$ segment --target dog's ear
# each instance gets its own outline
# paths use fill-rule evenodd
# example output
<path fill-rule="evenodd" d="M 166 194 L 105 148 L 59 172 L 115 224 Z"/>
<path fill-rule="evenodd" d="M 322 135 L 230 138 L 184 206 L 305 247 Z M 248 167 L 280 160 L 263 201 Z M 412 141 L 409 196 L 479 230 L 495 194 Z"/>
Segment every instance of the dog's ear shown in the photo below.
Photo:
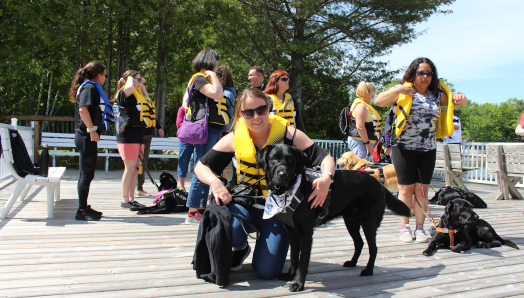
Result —
<path fill-rule="evenodd" d="M 271 150 L 273 147 L 273 145 L 268 145 L 262 149 L 258 150 L 255 155 L 255 158 L 257 162 L 258 167 L 262 169 L 265 169 L 266 165 L 266 159 L 267 155 Z"/>
<path fill-rule="evenodd" d="M 447 204 L 445 208 L 445 212 L 444 213 L 445 219 L 449 220 L 448 221 L 448 223 L 451 219 L 451 215 L 453 211 L 454 203 L 453 199 L 452 201 L 451 199 Z"/>
<path fill-rule="evenodd" d="M 307 155 L 301 149 L 297 147 L 293 147 L 295 155 L 297 160 L 297 165 L 296 163 L 297 169 L 297 174 L 300 173 L 304 172 L 306 170 L 308 159 Z"/>

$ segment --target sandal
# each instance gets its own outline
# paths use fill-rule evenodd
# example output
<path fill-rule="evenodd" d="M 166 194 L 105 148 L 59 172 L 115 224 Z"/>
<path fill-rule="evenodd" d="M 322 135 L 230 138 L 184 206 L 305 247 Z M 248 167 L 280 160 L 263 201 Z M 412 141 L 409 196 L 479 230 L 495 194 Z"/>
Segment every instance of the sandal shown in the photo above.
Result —
<path fill-rule="evenodd" d="M 145 191 L 143 190 L 139 191 L 135 191 L 135 192 L 134 196 L 137 197 L 150 197 L 151 195 Z"/>

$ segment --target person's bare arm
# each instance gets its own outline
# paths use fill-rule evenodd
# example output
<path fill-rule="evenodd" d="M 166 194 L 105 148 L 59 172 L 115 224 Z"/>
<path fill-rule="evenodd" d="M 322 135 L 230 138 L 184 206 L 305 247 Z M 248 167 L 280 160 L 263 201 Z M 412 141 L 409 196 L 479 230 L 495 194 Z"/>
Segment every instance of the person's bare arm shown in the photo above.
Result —
<path fill-rule="evenodd" d="M 467 102 L 466 96 L 463 94 L 453 94 L 453 102 L 455 106 L 464 106 Z M 448 106 L 448 97 L 446 93 L 443 93 L 440 99 L 440 105 L 443 106 Z"/>
<path fill-rule="evenodd" d="M 524 136 L 524 127 L 520 125 L 517 125 L 517 127 L 515 131 L 516 134 L 519 135 Z"/>
<path fill-rule="evenodd" d="M 200 92 L 206 96 L 213 99 L 219 100 L 223 98 L 223 89 L 221 84 L 215 72 L 210 71 L 206 71 L 206 76 L 211 77 L 212 83 L 210 84 L 206 84 L 199 89 Z"/>
<path fill-rule="evenodd" d="M 124 94 L 126 98 L 130 96 L 133 93 L 134 83 L 133 84 L 134 79 L 132 76 L 128 76 L 130 77 L 126 78 L 125 77 L 126 81 L 124 88 Z"/>
<path fill-rule="evenodd" d="M 409 86 L 402 86 L 404 85 L 397 87 L 393 87 L 386 91 L 380 93 L 375 100 L 375 104 L 378 106 L 382 107 L 386 107 L 392 105 L 398 101 L 398 98 L 400 94 L 404 94 L 406 95 L 413 96 L 414 91 L 413 87 Z"/>
<path fill-rule="evenodd" d="M 326 175 L 313 181 L 313 191 L 308 199 L 308 202 L 315 198 L 311 207 L 312 209 L 323 205 L 327 196 L 331 182 L 331 176 Z M 304 150 L 315 144 L 312 140 L 300 130 L 296 129 L 296 134 L 293 143 L 294 146 Z M 332 156 L 328 154 L 321 163 L 321 173 L 326 173 L 328 172 L 335 176 L 335 162 Z M 291 138 L 295 132 L 295 128 L 288 126 L 288 138 Z"/>
<path fill-rule="evenodd" d="M 88 106 L 80 106 L 79 109 L 79 114 L 82 120 L 88 129 L 94 127 L 93 123 L 88 110 Z M 98 142 L 100 139 L 100 137 L 96 131 L 92 131 L 88 134 L 90 134 L 91 141 Z"/>
<path fill-rule="evenodd" d="M 232 201 L 232 197 L 226 188 L 218 178 L 212 171 L 209 167 L 199 162 L 198 162 L 195 168 L 194 172 L 197 176 L 200 181 L 206 184 L 210 185 L 213 194 L 214 194 L 217 205 L 219 205 L 221 200 L 224 204 L 228 204 Z M 212 149 L 216 151 L 227 152 L 234 152 L 234 134 L 230 133 L 218 141 Z"/>

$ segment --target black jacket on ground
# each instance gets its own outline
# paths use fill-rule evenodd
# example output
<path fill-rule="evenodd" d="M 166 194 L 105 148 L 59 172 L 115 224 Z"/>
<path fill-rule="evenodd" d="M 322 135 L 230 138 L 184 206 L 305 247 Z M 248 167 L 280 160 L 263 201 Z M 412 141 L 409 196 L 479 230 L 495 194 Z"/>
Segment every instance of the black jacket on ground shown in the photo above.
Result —
<path fill-rule="evenodd" d="M 207 275 L 207 280 L 215 283 L 220 286 L 226 286 L 229 282 L 229 275 L 231 270 L 232 256 L 232 242 L 231 213 L 225 205 L 217 206 L 214 198 L 212 198 L 204 213 L 200 222 L 192 265 L 198 278 L 204 279 L 203 275 Z"/>

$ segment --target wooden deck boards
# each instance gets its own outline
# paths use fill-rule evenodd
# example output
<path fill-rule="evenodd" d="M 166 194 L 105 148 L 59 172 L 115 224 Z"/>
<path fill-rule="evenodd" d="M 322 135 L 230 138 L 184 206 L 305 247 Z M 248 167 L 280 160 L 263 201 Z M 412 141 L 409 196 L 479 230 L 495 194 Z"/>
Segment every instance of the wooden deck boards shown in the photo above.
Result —
<path fill-rule="evenodd" d="M 183 224 L 185 214 L 177 213 L 166 215 L 138 215 L 120 207 L 120 172 L 97 172 L 91 188 L 89 202 L 93 208 L 104 212 L 103 220 L 96 222 L 75 221 L 74 217 L 78 204 L 76 192 L 77 170 L 66 171 L 61 191 L 62 201 L 55 204 L 55 219 L 46 219 L 46 191 L 41 187 L 32 189 L 25 202 L 15 204 L 7 219 L 0 222 L 0 297 L 64 296 L 75 297 L 172 297 L 176 296 L 209 297 L 274 297 L 278 296 L 319 297 L 399 296 L 408 297 L 458 296 L 463 297 L 504 297 L 524 294 L 524 201 L 496 201 L 492 198 L 498 193 L 498 187 L 467 183 L 468 187 L 487 201 L 489 208 L 476 210 L 482 218 L 490 222 L 501 236 L 518 244 L 523 250 L 517 250 L 507 247 L 491 249 L 474 249 L 462 254 L 452 253 L 448 250 L 440 250 L 431 257 L 421 255 L 427 244 L 403 243 L 398 240 L 399 218 L 387 211 L 377 236 L 379 251 L 373 277 L 359 277 L 369 257 L 366 245 L 356 268 L 345 268 L 341 265 L 352 257 L 353 242 L 346 230 L 342 219 L 335 220 L 315 230 L 312 255 L 305 292 L 290 293 L 285 282 L 277 280 L 260 280 L 251 267 L 251 255 L 246 261 L 243 270 L 231 274 L 231 284 L 225 289 L 195 278 L 191 262 L 198 227 Z M 0 185 L 0 206 L 4 205 L 16 184 L 4 180 Z M 444 207 L 431 205 L 431 211 L 437 218 L 442 214 Z M 146 181 L 145 189 L 153 194 L 156 188 Z M 152 198 L 138 199 L 141 203 L 152 205 Z M 442 186 L 442 182 L 433 180 L 434 189 Z"/>

